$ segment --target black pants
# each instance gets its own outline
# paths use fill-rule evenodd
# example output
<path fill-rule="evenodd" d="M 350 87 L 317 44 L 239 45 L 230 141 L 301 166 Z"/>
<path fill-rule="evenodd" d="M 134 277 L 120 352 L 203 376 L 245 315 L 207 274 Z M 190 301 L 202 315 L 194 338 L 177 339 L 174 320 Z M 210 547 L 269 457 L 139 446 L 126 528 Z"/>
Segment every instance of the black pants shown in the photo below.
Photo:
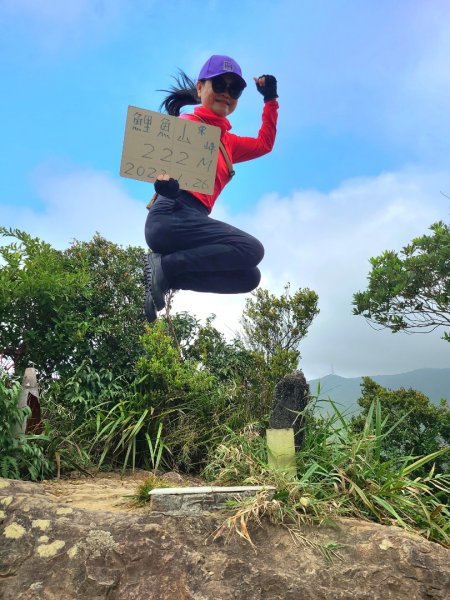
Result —
<path fill-rule="evenodd" d="M 256 288 L 260 281 L 260 271 L 256 266 L 263 258 L 264 248 L 256 238 L 230 225 L 210 218 L 206 207 L 188 192 L 182 192 L 176 200 L 159 195 L 149 210 L 145 228 L 146 241 L 151 250 L 162 255 L 162 267 L 170 288 L 217 293 L 239 293 L 248 292 Z"/>

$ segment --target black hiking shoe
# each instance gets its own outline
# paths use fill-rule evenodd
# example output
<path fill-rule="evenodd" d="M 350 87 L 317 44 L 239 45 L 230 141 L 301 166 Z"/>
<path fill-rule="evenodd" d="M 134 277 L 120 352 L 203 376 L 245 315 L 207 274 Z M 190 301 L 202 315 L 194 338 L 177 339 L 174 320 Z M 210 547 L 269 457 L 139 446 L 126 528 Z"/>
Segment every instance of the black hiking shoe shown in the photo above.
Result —
<path fill-rule="evenodd" d="M 154 253 L 146 253 L 144 259 L 144 272 L 146 287 L 146 315 L 147 313 L 147 304 L 150 315 L 152 311 L 150 300 L 152 300 L 156 311 L 162 310 L 165 306 L 165 294 L 168 290 L 168 284 L 163 272 L 161 264 L 161 255 Z"/>
<path fill-rule="evenodd" d="M 157 311 L 150 293 L 147 293 L 145 299 L 144 310 L 147 321 L 150 323 L 154 322 L 157 318 Z"/>

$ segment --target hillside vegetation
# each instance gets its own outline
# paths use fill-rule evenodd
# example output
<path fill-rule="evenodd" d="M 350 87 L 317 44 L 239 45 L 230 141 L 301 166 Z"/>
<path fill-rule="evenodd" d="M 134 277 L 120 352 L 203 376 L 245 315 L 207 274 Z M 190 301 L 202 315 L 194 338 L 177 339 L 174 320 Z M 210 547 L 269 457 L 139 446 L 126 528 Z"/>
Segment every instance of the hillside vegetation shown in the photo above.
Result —
<path fill-rule="evenodd" d="M 394 393 L 364 378 L 359 401 L 361 416 L 350 420 L 332 400 L 327 414 L 317 410 L 323 403 L 313 395 L 304 413 L 305 443 L 297 454 L 298 477 L 293 479 L 269 469 L 265 439 L 275 384 L 299 365 L 301 342 L 318 311 L 318 295 L 308 288 L 292 290 L 288 284 L 280 297 L 260 288 L 248 299 L 242 317 L 242 336 L 229 342 L 214 326 L 214 316 L 203 323 L 188 313 L 170 315 L 170 309 L 149 327 L 143 317 L 142 249 L 120 247 L 97 235 L 89 242 L 75 242 L 63 252 L 23 232 L 1 230 L 10 243 L 0 248 L 3 263 L 0 269 L 0 353 L 3 361 L 0 377 L 0 412 L 6 416 L 0 425 L 0 476 L 11 478 L 48 478 L 74 470 L 143 468 L 151 471 L 172 470 L 195 474 L 219 483 L 272 483 L 278 490 L 273 498 L 260 495 L 237 509 L 225 526 L 245 536 L 246 523 L 265 515 L 292 529 L 340 514 L 410 528 L 440 543 L 449 544 L 449 410 L 447 405 L 434 406 L 425 395 L 412 389 Z M 22 432 L 21 425 L 30 410 L 17 408 L 22 372 L 31 363 L 37 369 L 41 387 L 42 433 Z"/>

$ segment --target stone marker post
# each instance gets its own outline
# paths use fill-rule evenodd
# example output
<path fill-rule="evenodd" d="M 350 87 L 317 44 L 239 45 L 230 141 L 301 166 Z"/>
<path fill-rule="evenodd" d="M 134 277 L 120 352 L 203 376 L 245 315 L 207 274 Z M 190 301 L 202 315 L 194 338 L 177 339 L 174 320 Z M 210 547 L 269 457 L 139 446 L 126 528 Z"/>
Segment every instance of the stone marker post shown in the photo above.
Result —
<path fill-rule="evenodd" d="M 309 387 L 302 372 L 297 371 L 284 377 L 276 386 L 271 416 L 267 432 L 268 459 L 270 467 L 283 471 L 292 477 L 296 477 L 296 462 L 295 451 L 300 449 L 304 443 L 304 433 L 303 429 L 304 419 L 302 412 L 307 406 L 309 395 Z"/>
<path fill-rule="evenodd" d="M 39 394 L 36 369 L 31 367 L 25 369 L 25 373 L 22 382 L 22 389 L 18 401 L 19 408 L 23 408 L 27 406 L 31 409 L 31 415 L 24 419 L 23 423 L 17 427 L 16 434 L 33 433 L 41 433 L 43 429 L 41 418 L 39 399 Z"/>

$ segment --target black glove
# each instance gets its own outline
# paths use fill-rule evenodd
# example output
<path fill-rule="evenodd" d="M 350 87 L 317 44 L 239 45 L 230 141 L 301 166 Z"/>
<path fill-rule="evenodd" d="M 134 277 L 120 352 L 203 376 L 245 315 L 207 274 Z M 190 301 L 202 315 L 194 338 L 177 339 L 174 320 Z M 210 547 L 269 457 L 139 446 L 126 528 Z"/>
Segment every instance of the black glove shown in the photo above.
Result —
<path fill-rule="evenodd" d="M 256 81 L 256 87 L 258 92 L 262 94 L 265 102 L 274 99 L 278 98 L 277 89 L 277 82 L 276 78 L 272 75 L 261 75 Z M 263 85 L 261 85 L 257 82 L 262 78 L 266 79 Z"/>
<path fill-rule="evenodd" d="M 180 190 L 178 180 L 171 178 L 167 180 L 156 180 L 154 184 L 155 191 L 159 194 L 166 197 L 171 199 L 175 199 L 178 195 Z"/>

